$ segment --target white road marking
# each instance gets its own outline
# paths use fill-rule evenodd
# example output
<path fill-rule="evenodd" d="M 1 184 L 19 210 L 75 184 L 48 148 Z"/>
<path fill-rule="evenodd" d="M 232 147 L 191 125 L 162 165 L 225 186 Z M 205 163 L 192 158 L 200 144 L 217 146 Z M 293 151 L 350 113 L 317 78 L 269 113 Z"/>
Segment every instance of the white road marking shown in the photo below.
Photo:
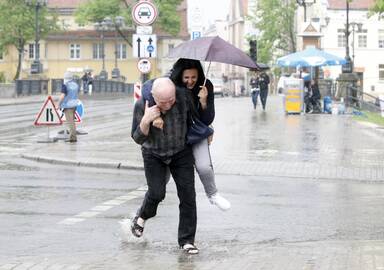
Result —
<path fill-rule="evenodd" d="M 147 189 L 147 186 L 142 186 L 133 191 L 129 192 L 127 195 L 123 195 L 115 198 L 111 200 L 106 201 L 86 211 L 81 212 L 77 214 L 72 217 L 64 219 L 57 223 L 57 224 L 64 225 L 73 225 L 84 221 L 88 218 L 94 217 L 116 206 L 118 206 L 122 204 L 127 202 L 127 201 L 142 197 L 144 196 Z"/>

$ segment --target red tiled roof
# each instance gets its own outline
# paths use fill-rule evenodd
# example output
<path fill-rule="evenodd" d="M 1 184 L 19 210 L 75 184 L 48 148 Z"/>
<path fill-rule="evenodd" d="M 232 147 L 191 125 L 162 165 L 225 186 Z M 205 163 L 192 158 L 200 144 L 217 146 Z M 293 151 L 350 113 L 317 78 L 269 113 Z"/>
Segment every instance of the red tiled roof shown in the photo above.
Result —
<path fill-rule="evenodd" d="M 366 10 L 370 8 L 374 5 L 375 1 L 376 0 L 353 0 L 353 1 L 349 3 L 349 8 L 352 9 L 362 10 Z M 346 9 L 346 0 L 328 0 L 329 5 L 329 9 Z"/>

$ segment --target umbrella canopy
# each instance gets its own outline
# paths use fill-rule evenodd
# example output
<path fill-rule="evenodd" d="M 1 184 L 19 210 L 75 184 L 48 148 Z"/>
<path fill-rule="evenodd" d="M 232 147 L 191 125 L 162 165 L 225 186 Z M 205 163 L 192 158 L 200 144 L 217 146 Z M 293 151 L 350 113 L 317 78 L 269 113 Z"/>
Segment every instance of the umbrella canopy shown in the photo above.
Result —
<path fill-rule="evenodd" d="M 169 53 L 167 57 L 172 58 L 184 58 L 205 61 L 224 63 L 240 66 L 248 68 L 259 69 L 257 65 L 249 56 L 239 49 L 217 36 L 213 37 L 204 37 L 193 40 L 187 41 L 172 49 Z"/>
<path fill-rule="evenodd" d="M 332 65 L 342 65 L 346 63 L 345 59 L 315 48 L 308 48 L 304 50 L 284 56 L 277 59 L 277 65 L 283 67 L 314 67 Z"/>

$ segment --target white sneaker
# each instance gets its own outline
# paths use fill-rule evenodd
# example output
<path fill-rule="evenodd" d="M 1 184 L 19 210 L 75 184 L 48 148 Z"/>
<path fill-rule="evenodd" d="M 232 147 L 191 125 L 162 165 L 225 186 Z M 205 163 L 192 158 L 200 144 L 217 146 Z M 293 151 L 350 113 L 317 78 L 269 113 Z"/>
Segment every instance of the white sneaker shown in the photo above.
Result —
<path fill-rule="evenodd" d="M 209 202 L 210 200 L 211 204 L 216 205 L 219 209 L 224 211 L 229 210 L 231 206 L 230 202 L 220 195 L 220 194 L 217 193 L 215 194 L 209 198 Z"/>

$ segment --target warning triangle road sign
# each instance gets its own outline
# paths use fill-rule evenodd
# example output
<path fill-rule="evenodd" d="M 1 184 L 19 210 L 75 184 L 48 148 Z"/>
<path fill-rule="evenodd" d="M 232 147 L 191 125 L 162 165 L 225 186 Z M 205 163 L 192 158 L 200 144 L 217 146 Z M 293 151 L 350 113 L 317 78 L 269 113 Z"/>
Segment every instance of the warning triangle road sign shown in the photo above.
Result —
<path fill-rule="evenodd" d="M 56 108 L 51 96 L 48 96 L 38 114 L 35 120 L 34 125 L 38 126 L 41 125 L 48 125 L 46 126 L 53 125 L 60 125 L 63 123 L 58 113 L 57 112 Z"/>
<path fill-rule="evenodd" d="M 82 121 L 82 120 L 78 112 L 76 110 L 74 116 L 74 122 L 77 123 L 81 123 Z M 61 109 L 59 109 L 58 112 L 59 115 L 61 120 L 64 122 L 66 122 L 66 119 L 64 111 Z"/>

